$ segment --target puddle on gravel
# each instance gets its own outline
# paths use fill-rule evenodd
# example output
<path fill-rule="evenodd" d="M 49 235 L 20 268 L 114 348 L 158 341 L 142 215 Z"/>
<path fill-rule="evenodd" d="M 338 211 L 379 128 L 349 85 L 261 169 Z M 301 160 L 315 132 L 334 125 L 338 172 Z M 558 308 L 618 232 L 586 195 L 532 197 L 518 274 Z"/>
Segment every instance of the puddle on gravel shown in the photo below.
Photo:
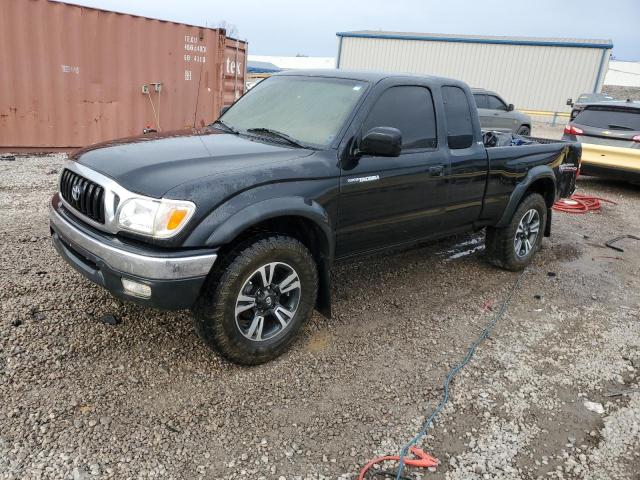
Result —
<path fill-rule="evenodd" d="M 547 249 L 548 255 L 549 255 L 548 260 L 555 260 L 563 262 L 568 262 L 576 260 L 582 256 L 584 251 L 580 246 L 573 244 L 557 244 L 559 245 L 554 245 L 550 248 Z"/>
<path fill-rule="evenodd" d="M 328 348 L 330 341 L 330 336 L 328 332 L 322 331 L 318 331 L 311 336 L 308 341 L 306 345 L 306 350 L 312 353 L 317 353 L 325 350 Z"/>
<path fill-rule="evenodd" d="M 446 260 L 453 260 L 471 255 L 478 252 L 484 251 L 485 248 L 484 243 L 484 235 L 477 235 L 462 241 L 445 250 L 440 251 L 436 254 L 445 257 Z"/>

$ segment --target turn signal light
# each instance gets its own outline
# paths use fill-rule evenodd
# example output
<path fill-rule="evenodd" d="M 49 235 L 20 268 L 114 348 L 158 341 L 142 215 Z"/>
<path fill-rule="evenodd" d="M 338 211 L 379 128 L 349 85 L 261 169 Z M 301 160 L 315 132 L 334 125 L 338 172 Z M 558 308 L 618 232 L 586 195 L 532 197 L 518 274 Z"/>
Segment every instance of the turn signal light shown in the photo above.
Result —
<path fill-rule="evenodd" d="M 167 230 L 172 231 L 181 225 L 184 219 L 187 215 L 188 211 L 184 209 L 175 209 L 171 214 L 167 223 Z"/>
<path fill-rule="evenodd" d="M 570 124 L 567 124 L 564 129 L 564 133 L 566 134 L 573 135 L 581 135 L 584 133 L 582 129 L 576 127 Z"/>

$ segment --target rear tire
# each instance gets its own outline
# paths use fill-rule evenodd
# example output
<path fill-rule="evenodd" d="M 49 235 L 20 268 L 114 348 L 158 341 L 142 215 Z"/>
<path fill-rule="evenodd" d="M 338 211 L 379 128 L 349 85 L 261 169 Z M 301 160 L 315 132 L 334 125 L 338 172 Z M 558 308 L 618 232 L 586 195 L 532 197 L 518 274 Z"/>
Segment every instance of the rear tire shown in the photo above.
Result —
<path fill-rule="evenodd" d="M 206 344 L 234 363 L 249 365 L 255 365 L 267 362 L 279 356 L 289 348 L 304 323 L 311 317 L 317 295 L 318 283 L 317 267 L 309 250 L 298 239 L 270 233 L 267 237 L 255 237 L 243 243 L 224 257 L 205 283 L 193 309 L 194 325 L 196 331 Z"/>
<path fill-rule="evenodd" d="M 524 125 L 520 126 L 516 133 L 519 135 L 526 136 L 530 136 L 531 132 L 531 130 L 528 126 Z"/>
<path fill-rule="evenodd" d="M 485 241 L 486 254 L 489 261 L 493 264 L 501 268 L 514 271 L 522 270 L 529 264 L 541 244 L 547 220 L 547 207 L 544 199 L 539 193 L 531 193 L 522 200 L 508 225 L 502 228 L 494 227 L 487 227 Z"/>

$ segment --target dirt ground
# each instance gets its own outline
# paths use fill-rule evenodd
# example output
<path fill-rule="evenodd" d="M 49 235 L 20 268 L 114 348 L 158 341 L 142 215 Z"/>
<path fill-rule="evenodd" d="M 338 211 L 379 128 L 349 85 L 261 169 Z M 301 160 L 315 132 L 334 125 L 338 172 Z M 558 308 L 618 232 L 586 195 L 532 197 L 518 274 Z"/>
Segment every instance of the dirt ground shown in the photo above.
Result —
<path fill-rule="evenodd" d="M 364 259 L 335 267 L 333 317 L 330 321 L 316 314 L 292 350 L 274 362 L 255 368 L 242 368 L 224 361 L 204 346 L 193 331 L 188 313 L 164 313 L 118 302 L 68 267 L 56 254 L 49 241 L 47 205 L 64 158 L 59 155 L 0 162 L 0 479 L 354 479 L 360 467 L 376 454 L 395 454 L 417 431 L 443 394 L 442 384 L 448 369 L 459 361 L 507 296 L 519 274 L 494 269 L 484 260 L 482 234 L 464 236 L 383 257 Z M 640 235 L 640 186 L 581 178 L 578 191 L 598 195 L 619 203 L 604 206 L 601 214 L 578 215 L 554 214 L 552 235 L 523 276 L 504 317 L 470 363 L 453 382 L 450 401 L 420 446 L 442 461 L 435 471 L 407 470 L 415 478 L 451 479 L 522 479 L 541 478 L 640 479 L 640 242 L 622 241 L 623 253 L 604 247 L 605 240 L 624 233 Z M 96 321 L 107 312 L 119 314 L 123 323 L 113 326 Z"/>

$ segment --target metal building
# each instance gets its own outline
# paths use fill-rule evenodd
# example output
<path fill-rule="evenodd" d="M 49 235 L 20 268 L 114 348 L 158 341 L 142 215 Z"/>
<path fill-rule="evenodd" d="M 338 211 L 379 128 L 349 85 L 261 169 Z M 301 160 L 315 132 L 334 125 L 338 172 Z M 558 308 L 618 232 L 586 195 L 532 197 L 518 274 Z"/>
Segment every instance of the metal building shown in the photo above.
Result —
<path fill-rule="evenodd" d="M 208 124 L 217 118 L 221 106 L 231 103 L 244 92 L 247 43 L 226 37 L 225 30 L 176 23 L 46 0 L 0 0 L 0 151 L 67 150 L 110 139 L 141 134 L 146 126 L 165 131 Z"/>
<path fill-rule="evenodd" d="M 607 70 L 612 44 L 611 40 L 452 35 L 420 33 L 402 33 L 374 31 L 337 32 L 339 40 L 337 63 L 337 68 L 353 70 L 373 70 L 429 74 L 461 79 L 473 87 L 485 88 L 497 92 L 520 110 L 551 112 L 567 112 L 571 109 L 566 104 L 568 98 L 575 98 L 582 93 L 600 91 Z"/>

